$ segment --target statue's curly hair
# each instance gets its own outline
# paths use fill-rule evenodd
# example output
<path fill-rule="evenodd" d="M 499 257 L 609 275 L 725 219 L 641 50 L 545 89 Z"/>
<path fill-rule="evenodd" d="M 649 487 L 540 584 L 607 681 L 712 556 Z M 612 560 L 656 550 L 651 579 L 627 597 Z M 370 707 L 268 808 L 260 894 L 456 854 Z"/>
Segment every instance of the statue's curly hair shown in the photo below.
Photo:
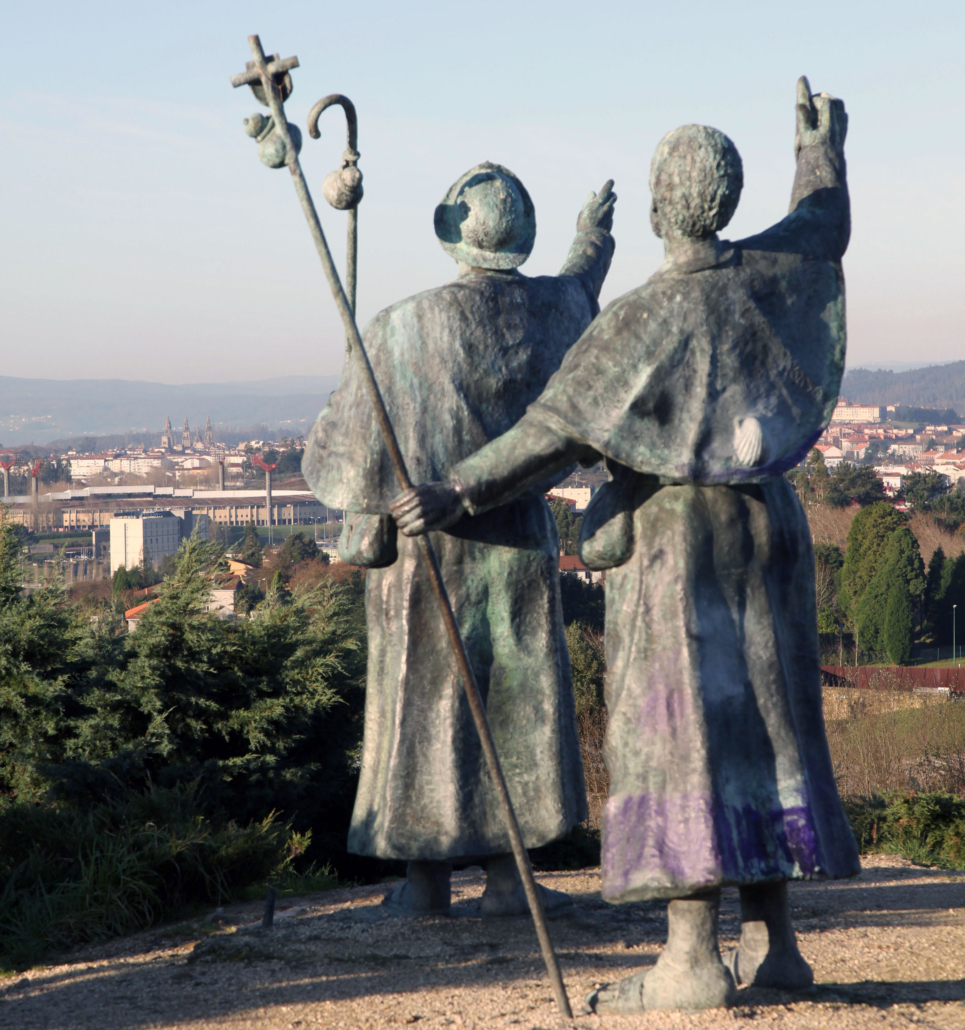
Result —
<path fill-rule="evenodd" d="M 734 143 L 723 133 L 708 126 L 686 125 L 667 134 L 658 145 L 651 164 L 650 187 L 653 195 L 652 226 L 659 237 L 661 225 L 685 237 L 698 238 L 709 236 L 727 225 L 736 210 L 743 184 L 742 162 Z"/>

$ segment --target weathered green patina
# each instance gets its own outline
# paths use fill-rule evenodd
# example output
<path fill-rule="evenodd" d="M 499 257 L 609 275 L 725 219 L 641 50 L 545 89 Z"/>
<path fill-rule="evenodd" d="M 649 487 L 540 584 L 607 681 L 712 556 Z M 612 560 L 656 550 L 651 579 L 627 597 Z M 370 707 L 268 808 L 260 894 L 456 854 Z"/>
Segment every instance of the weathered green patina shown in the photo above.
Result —
<path fill-rule="evenodd" d="M 344 560 L 370 566 L 366 579 L 369 646 L 368 691 L 361 778 L 348 846 L 359 853 L 422 861 L 507 853 L 510 843 L 448 651 L 442 624 L 432 607 L 428 583 L 412 539 L 397 541 L 388 506 L 399 488 L 355 365 L 350 364 L 312 432 L 303 463 L 305 477 L 320 500 L 350 512 L 339 547 Z M 609 186 L 588 201 L 578 222 L 578 234 L 560 276 L 528 278 L 515 271 L 532 247 L 536 224 L 531 201 L 519 180 L 502 167 L 485 163 L 463 175 L 437 210 L 436 227 L 442 245 L 462 262 L 457 280 L 381 311 L 364 332 L 364 343 L 412 478 L 435 478 L 518 421 L 598 310 L 597 297 L 612 256 L 612 195 Z M 524 839 L 531 848 L 563 836 L 586 812 L 570 670 L 559 604 L 557 529 L 539 488 L 480 517 L 468 516 L 433 540 L 486 709 Z"/>
<path fill-rule="evenodd" d="M 615 477 L 596 496 L 584 519 L 581 552 L 590 564 L 608 568 L 606 617 L 609 796 L 603 826 L 603 895 L 612 902 L 657 898 L 691 899 L 671 910 L 670 942 L 654 971 L 592 999 L 598 1010 L 719 1006 L 734 996 L 716 948 L 716 899 L 722 884 L 740 885 L 745 907 L 767 926 L 763 953 L 743 939 L 732 975 L 769 986 L 802 987 L 812 975 L 795 947 L 782 885 L 789 878 L 842 877 L 858 872 L 857 850 L 836 790 L 822 719 L 811 543 L 807 520 L 782 472 L 804 456 L 828 420 L 837 398 L 845 347 L 843 256 L 851 230 L 843 148 L 847 122 L 842 102 L 811 93 L 804 79 L 799 84 L 795 175 L 790 215 L 762 234 L 731 244 L 716 237 L 736 207 L 743 179 L 735 145 L 715 129 L 689 125 L 668 135 L 658 148 L 651 171 L 654 228 L 666 243 L 666 262 L 648 282 L 608 306 L 574 347 L 545 391 L 510 432 L 449 471 L 449 482 L 411 491 L 392 505 L 399 525 L 408 534 L 447 525 L 464 511 L 482 513 L 574 461 L 603 454 Z"/>

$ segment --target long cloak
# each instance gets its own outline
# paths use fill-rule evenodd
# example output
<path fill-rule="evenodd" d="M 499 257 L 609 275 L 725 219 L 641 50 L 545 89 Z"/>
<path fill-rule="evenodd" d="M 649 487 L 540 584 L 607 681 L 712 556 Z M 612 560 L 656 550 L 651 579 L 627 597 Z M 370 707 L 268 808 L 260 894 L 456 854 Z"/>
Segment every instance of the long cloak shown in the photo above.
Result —
<path fill-rule="evenodd" d="M 584 334 L 544 392 L 513 431 L 453 469 L 451 475 L 472 512 L 504 499 L 538 467 L 556 467 L 589 448 L 604 454 L 615 476 L 596 496 L 582 523 L 588 533 L 625 513 L 630 538 L 620 566 L 608 572 L 606 625 L 608 725 L 604 749 L 611 785 L 603 823 L 603 897 L 613 902 L 685 895 L 726 884 L 854 875 L 858 870 L 857 849 L 836 790 L 823 721 L 814 593 L 814 561 L 808 525 L 795 493 L 779 473 L 802 457 L 826 423 L 836 400 L 845 345 L 842 255 L 847 242 L 849 219 L 843 160 L 808 153 L 799 164 L 791 216 L 756 238 L 719 246 L 710 258 L 666 265 L 649 282 L 611 304 Z M 762 463 L 744 467 L 735 448 L 735 425 L 752 416 L 762 424 L 769 447 Z"/>
<path fill-rule="evenodd" d="M 433 478 L 512 426 L 541 391 L 567 351 L 598 312 L 596 296 L 613 252 L 609 234 L 598 231 L 579 235 L 561 276 L 528 278 L 516 273 L 473 274 L 384 310 L 366 329 L 364 341 L 412 478 Z M 394 562 L 367 572 L 368 673 L 361 775 L 348 844 L 352 852 L 401 859 L 442 859 L 504 853 L 512 850 L 444 630 L 415 542 L 400 537 Z M 487 709 L 490 724 L 526 845 L 533 848 L 562 836 L 587 814 L 570 668 L 559 597 L 558 530 L 541 491 L 534 489 L 512 502 L 431 536 Z M 302 466 L 307 480 L 324 504 L 384 519 L 398 488 L 355 363 L 350 358 L 338 388 L 313 429 Z"/>

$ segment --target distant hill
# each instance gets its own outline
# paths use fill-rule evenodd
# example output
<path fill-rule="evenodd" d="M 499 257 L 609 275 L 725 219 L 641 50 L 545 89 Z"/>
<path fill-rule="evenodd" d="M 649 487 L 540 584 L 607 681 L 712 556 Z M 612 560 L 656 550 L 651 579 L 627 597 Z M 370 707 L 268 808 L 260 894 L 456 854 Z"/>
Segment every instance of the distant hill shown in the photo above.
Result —
<path fill-rule="evenodd" d="M 215 425 L 240 427 L 260 424 L 296 435 L 310 428 L 331 391 L 337 386 L 338 376 L 286 376 L 253 381 L 175 385 L 138 381 L 100 379 L 72 380 L 31 379 L 0 376 L 0 445 L 7 447 L 31 443 L 44 444 L 55 440 L 85 436 L 98 438 L 131 432 L 155 434 L 154 444 L 159 442 L 165 419 L 169 415 L 176 434 L 180 432 L 185 416 L 193 432 L 209 417 Z"/>
<path fill-rule="evenodd" d="M 965 412 L 965 360 L 899 372 L 858 368 L 846 370 L 840 394 L 857 403 L 901 405 L 940 409 L 951 408 L 958 412 Z"/>

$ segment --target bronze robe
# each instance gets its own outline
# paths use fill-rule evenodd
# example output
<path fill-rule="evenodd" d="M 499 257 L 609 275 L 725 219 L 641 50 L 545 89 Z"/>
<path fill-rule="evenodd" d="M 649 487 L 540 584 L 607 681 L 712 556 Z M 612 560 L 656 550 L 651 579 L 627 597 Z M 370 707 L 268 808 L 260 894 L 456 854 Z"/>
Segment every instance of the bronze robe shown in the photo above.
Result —
<path fill-rule="evenodd" d="M 595 320 L 517 427 L 453 469 L 451 476 L 471 511 L 480 512 L 584 454 L 603 453 L 615 477 L 594 498 L 584 518 L 582 554 L 597 567 L 608 567 L 606 627 L 608 724 L 604 751 L 611 785 L 603 823 L 602 896 L 612 902 L 682 896 L 726 884 L 853 875 L 859 869 L 857 849 L 836 789 L 823 720 L 814 589 L 814 561 L 808 524 L 794 491 L 780 474 L 803 458 L 831 416 L 843 371 L 845 340 L 842 258 L 850 231 L 843 156 L 814 147 L 800 155 L 790 215 L 764 234 L 736 243 L 721 243 L 712 257 L 666 264 L 647 283 L 614 302 Z M 757 464 L 741 464 L 734 427 L 751 416 L 763 426 L 767 452 Z"/>
<path fill-rule="evenodd" d="M 313 429 L 302 466 L 307 480 L 323 503 L 357 513 L 348 518 L 340 547 L 347 561 L 375 566 L 367 574 L 368 672 L 361 776 L 349 838 L 350 852 L 399 859 L 443 859 L 505 853 L 512 850 L 444 629 L 414 540 L 396 537 L 388 506 L 399 490 L 354 362 L 350 357 L 339 386 Z M 613 254 L 610 233 L 596 230 L 578 235 L 560 277 L 527 278 L 515 272 L 474 273 L 385 309 L 365 330 L 365 344 L 413 480 L 432 478 L 516 424 L 599 309 L 596 299 Z M 560 605 L 557 527 L 539 487 L 519 498 L 478 517 L 468 517 L 432 539 L 487 709 L 493 735 L 527 847 L 556 840 L 587 815 L 569 660 Z"/>

